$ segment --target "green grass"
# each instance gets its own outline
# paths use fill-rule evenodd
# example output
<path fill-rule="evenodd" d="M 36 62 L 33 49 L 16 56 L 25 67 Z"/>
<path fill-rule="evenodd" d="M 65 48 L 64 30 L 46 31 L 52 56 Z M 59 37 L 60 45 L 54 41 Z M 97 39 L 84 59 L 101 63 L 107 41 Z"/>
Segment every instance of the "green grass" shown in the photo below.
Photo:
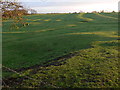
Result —
<path fill-rule="evenodd" d="M 118 18 L 116 17 L 118 17 L 118 13 L 100 13 L 107 16 Z"/>
<path fill-rule="evenodd" d="M 37 65 L 42 65 L 47 62 L 57 58 L 68 54 L 72 52 L 78 51 L 82 49 L 90 48 L 91 47 L 91 43 L 97 41 L 108 41 L 117 39 L 117 35 L 113 34 L 118 32 L 117 31 L 117 20 L 110 18 L 108 18 L 102 17 L 93 13 L 88 13 L 83 15 L 77 14 L 59 14 L 37 15 L 33 15 L 25 16 L 25 17 L 30 24 L 29 26 L 20 28 L 19 30 L 13 29 L 12 31 L 10 28 L 11 21 L 7 21 L 3 22 L 3 30 L 2 35 L 3 33 L 3 65 L 10 68 L 14 69 L 18 69 L 25 68 Z M 88 32 L 90 33 L 95 32 L 103 32 L 104 34 L 105 35 L 97 34 L 70 34 L 73 33 L 86 33 Z M 3 73 L 3 76 L 7 76 L 8 78 L 9 73 L 8 75 Z M 88 18 L 90 18 L 93 20 L 88 20 Z"/>
<path fill-rule="evenodd" d="M 24 71 L 20 77 L 17 78 L 18 81 L 21 80 L 21 77 L 23 78 L 21 83 L 18 84 L 20 85 L 13 85 L 16 87 L 21 87 L 30 88 L 39 87 L 46 88 L 44 87 L 55 88 L 67 88 L 65 87 L 72 88 L 120 88 L 119 85 L 119 74 L 118 51 L 118 47 L 119 46 L 115 45 L 120 43 L 116 40 L 112 41 L 99 41 L 92 43 L 92 48 L 81 50 L 77 52 L 79 53 L 75 56 L 71 58 L 64 61 L 64 64 L 62 61 L 61 65 L 55 66 L 57 65 L 52 65 L 47 67 L 43 67 L 32 69 L 31 69 Z M 30 79 L 24 79 L 25 77 L 26 76 L 30 77 Z M 112 43 L 117 43 L 113 45 L 108 45 Z M 100 45 L 102 44 L 106 44 L 106 46 Z M 11 85 L 11 86 L 15 83 L 9 85 Z M 13 76 L 16 77 L 16 75 Z M 31 79 L 32 78 L 34 79 Z"/>

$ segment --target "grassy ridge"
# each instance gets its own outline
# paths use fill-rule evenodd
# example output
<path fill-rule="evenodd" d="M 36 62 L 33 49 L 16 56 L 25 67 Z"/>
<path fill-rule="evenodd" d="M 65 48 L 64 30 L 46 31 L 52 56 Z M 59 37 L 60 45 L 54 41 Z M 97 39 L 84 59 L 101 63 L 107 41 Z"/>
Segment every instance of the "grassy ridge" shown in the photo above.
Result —
<path fill-rule="evenodd" d="M 100 14 L 112 17 L 116 17 L 114 18 L 118 17 L 118 13 L 102 13 Z"/>

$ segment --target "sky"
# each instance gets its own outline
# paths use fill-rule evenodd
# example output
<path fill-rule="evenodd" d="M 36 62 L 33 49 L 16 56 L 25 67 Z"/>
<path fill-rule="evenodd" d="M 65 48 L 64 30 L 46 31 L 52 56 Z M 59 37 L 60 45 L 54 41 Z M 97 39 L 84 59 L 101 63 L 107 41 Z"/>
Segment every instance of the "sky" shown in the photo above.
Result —
<path fill-rule="evenodd" d="M 17 0 L 21 2 L 22 2 L 23 5 L 28 8 L 31 8 L 35 10 L 39 13 L 63 13 L 74 12 L 78 12 L 82 11 L 86 12 L 99 11 L 103 10 L 108 11 L 118 11 L 118 0 Z"/>

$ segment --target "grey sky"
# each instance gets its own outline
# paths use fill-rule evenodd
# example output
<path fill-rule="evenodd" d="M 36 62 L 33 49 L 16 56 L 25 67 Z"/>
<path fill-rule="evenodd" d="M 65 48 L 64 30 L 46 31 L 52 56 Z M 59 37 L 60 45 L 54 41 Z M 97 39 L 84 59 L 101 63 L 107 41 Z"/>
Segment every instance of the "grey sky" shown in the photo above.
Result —
<path fill-rule="evenodd" d="M 118 0 L 98 0 L 100 1 L 94 0 L 88 0 L 90 1 L 86 0 L 33 0 L 35 1 L 31 0 L 19 0 L 23 3 L 24 3 L 25 6 L 36 10 L 38 11 L 36 12 L 43 13 L 60 12 L 79 12 L 80 10 L 88 12 L 95 11 L 105 10 L 108 11 L 118 11 Z"/>

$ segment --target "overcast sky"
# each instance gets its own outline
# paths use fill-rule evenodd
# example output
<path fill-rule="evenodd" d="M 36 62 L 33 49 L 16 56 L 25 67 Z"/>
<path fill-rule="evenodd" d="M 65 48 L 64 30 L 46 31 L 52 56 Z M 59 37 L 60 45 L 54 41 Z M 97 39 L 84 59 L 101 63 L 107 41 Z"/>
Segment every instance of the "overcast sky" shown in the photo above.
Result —
<path fill-rule="evenodd" d="M 108 11 L 118 11 L 118 0 L 97 0 L 99 1 L 95 0 L 18 0 L 21 2 L 27 7 L 34 9 L 39 13 L 49 13 L 53 12 L 51 13 L 58 12 L 76 12 L 83 11 L 88 12 L 95 11 L 99 11 L 103 10 Z"/>

